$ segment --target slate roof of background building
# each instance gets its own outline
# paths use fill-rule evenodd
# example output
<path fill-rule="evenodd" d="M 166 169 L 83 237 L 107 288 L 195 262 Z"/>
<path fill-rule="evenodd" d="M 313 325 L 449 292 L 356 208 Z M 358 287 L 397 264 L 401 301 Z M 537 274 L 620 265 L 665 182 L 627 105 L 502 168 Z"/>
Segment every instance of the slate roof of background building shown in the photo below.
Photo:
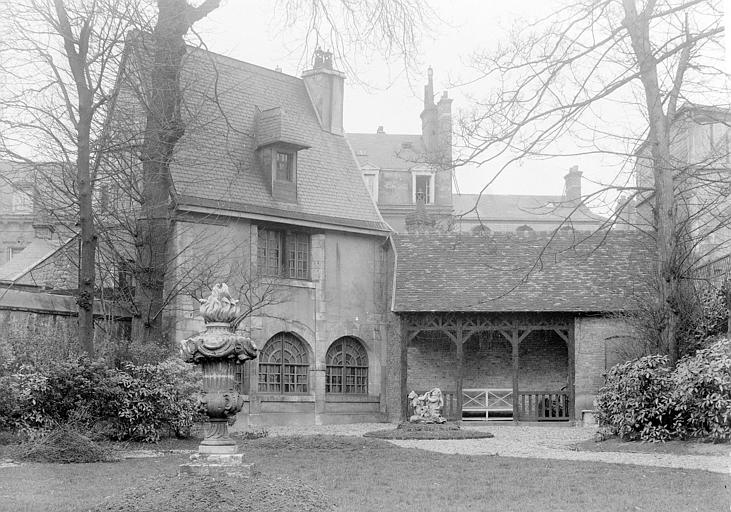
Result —
<path fill-rule="evenodd" d="M 531 238 L 523 238 L 515 234 L 494 234 L 486 237 L 463 234 L 421 235 L 396 235 L 397 264 L 395 282 L 394 312 L 454 311 L 459 312 L 613 312 L 632 307 L 632 296 L 641 293 L 649 279 L 653 259 L 652 242 L 640 233 L 627 231 L 606 233 L 563 232 L 552 240 L 549 234 L 541 233 Z"/>
<path fill-rule="evenodd" d="M 348 133 L 346 136 L 352 148 L 361 167 L 370 165 L 380 169 L 399 170 L 407 170 L 420 164 L 423 159 L 424 147 L 420 135 L 406 134 L 372 133 Z"/>
<path fill-rule="evenodd" d="M 184 98 L 183 114 L 187 129 L 178 144 L 171 168 L 177 205 L 189 204 L 217 209 L 323 222 L 335 225 L 385 231 L 389 230 L 371 200 L 354 157 L 344 137 L 323 130 L 302 79 L 199 49 L 189 48 L 184 60 L 181 82 Z M 297 204 L 273 199 L 270 185 L 256 162 L 255 112 L 257 108 L 263 111 L 279 107 L 287 140 L 294 140 L 311 148 L 299 151 L 297 158 Z M 143 58 L 141 44 L 136 44 L 138 58 Z"/>
<path fill-rule="evenodd" d="M 596 226 L 607 220 L 594 213 L 583 204 L 578 209 L 567 203 L 562 196 L 540 195 L 478 194 L 453 194 L 453 207 L 455 215 L 460 216 L 465 220 L 500 221 L 512 221 L 529 223 L 542 222 L 557 223 L 569 219 L 568 224 L 572 222 L 589 222 Z M 477 205 L 476 211 L 472 209 Z"/>
<path fill-rule="evenodd" d="M 71 240 L 63 241 L 56 239 L 51 240 L 39 238 L 34 238 L 29 245 L 13 257 L 13 259 L 0 266 L 0 282 L 14 282 L 20 279 L 29 272 L 51 257 Z"/>

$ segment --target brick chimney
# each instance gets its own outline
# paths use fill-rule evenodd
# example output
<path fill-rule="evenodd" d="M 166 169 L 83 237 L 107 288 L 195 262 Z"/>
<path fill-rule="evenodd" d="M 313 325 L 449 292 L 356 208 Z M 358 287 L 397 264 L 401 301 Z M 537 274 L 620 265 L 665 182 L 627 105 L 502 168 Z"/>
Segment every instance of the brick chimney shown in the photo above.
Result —
<path fill-rule="evenodd" d="M 313 68 L 303 72 L 302 77 L 318 116 L 323 129 L 337 135 L 343 135 L 343 116 L 344 84 L 345 74 L 333 69 L 332 58 L 332 53 L 323 51 L 319 48 L 315 51 Z"/>
<path fill-rule="evenodd" d="M 581 172 L 577 165 L 570 167 L 569 172 L 564 176 L 565 182 L 564 199 L 568 204 L 576 205 L 580 203 L 582 195 L 581 188 L 581 182 L 582 170 Z"/>
<path fill-rule="evenodd" d="M 438 149 L 438 109 L 434 102 L 433 71 L 430 66 L 428 69 L 428 81 L 424 88 L 424 109 L 421 114 L 422 126 L 422 139 L 427 152 L 431 154 L 435 153 Z"/>

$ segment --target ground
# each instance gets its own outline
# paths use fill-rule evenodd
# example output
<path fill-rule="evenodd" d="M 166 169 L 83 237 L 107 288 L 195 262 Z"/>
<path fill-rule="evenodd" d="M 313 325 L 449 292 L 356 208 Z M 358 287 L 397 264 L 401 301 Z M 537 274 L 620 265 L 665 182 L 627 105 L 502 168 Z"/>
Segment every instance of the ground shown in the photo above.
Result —
<path fill-rule="evenodd" d="M 533 510 L 588 511 L 598 510 L 727 511 L 731 498 L 728 473 L 583 461 L 443 454 L 420 449 L 400 447 L 386 441 L 353 436 L 311 435 L 303 436 L 280 436 L 240 442 L 246 460 L 256 464 L 261 474 L 251 480 L 189 478 L 177 479 L 177 467 L 188 460 L 188 453 L 146 452 L 153 457 L 126 459 L 116 463 L 54 465 L 30 463 L 0 469 L 0 510 L 76 511 L 81 510 L 112 511 L 244 510 L 248 511 L 309 510 L 369 511 L 374 510 Z M 191 450 L 196 441 L 162 443 L 158 449 Z M 549 437 L 550 430 L 539 430 Z"/>

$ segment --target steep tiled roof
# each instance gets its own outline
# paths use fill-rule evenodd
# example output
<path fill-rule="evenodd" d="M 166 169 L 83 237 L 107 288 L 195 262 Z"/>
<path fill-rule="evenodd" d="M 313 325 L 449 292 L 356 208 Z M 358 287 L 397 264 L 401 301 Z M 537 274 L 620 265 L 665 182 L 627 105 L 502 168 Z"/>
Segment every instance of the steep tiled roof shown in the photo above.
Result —
<path fill-rule="evenodd" d="M 561 196 L 539 195 L 463 194 L 453 194 L 453 207 L 455 215 L 461 215 L 463 219 L 467 220 L 479 218 L 483 221 L 511 221 L 528 223 L 535 222 L 545 222 L 556 223 L 568 218 L 573 222 L 590 222 L 596 225 L 600 224 L 604 219 L 583 205 L 574 211 L 574 206 L 567 203 Z"/>
<path fill-rule="evenodd" d="M 627 308 L 630 296 L 641 291 L 652 266 L 652 242 L 636 232 L 619 232 L 587 234 L 564 232 L 552 239 L 548 234 L 538 234 L 530 239 L 511 234 L 495 235 L 488 237 L 459 234 L 427 235 L 396 235 L 397 260 L 394 310 L 398 312 L 439 311 L 463 311 L 506 312 L 533 311 L 602 312 L 617 311 Z"/>
<path fill-rule="evenodd" d="M 382 132 L 374 134 L 350 133 L 346 136 L 361 166 L 370 165 L 380 169 L 407 170 L 419 164 L 423 159 L 424 148 L 420 135 L 400 134 L 388 134 Z"/>
<path fill-rule="evenodd" d="M 239 212 L 252 212 L 295 219 L 314 220 L 340 226 L 388 231 L 370 198 L 355 160 L 345 138 L 322 129 L 302 79 L 198 49 L 190 48 L 185 56 L 181 78 L 184 100 L 182 111 L 186 125 L 185 134 L 178 144 L 171 169 L 178 206 L 189 204 Z M 311 147 L 297 152 L 297 203 L 277 201 L 272 196 L 271 187 L 256 161 L 257 136 L 255 119 L 257 110 L 280 109 L 278 128 L 284 140 Z"/>

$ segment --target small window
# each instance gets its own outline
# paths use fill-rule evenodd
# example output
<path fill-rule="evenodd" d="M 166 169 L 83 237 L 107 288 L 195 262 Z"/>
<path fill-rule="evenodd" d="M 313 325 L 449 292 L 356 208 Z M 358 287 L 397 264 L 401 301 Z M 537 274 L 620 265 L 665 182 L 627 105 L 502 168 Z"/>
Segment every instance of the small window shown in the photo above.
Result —
<path fill-rule="evenodd" d="M 14 257 L 23 251 L 23 247 L 8 247 L 6 250 L 6 262 L 7 262 L 11 261 Z"/>
<path fill-rule="evenodd" d="M 276 169 L 276 179 L 278 180 L 292 182 L 294 181 L 294 164 L 295 156 L 293 153 L 283 152 L 277 152 Z"/>
<path fill-rule="evenodd" d="M 308 376 L 309 366 L 306 348 L 303 342 L 292 334 L 283 332 L 275 335 L 266 343 L 259 356 L 258 373 L 258 391 L 265 393 L 299 394 L 308 392 Z"/>
<path fill-rule="evenodd" d="M 378 202 L 378 175 L 372 172 L 368 172 L 363 174 L 364 180 L 366 184 L 367 189 L 374 201 Z"/>
<path fill-rule="evenodd" d="M 357 339 L 350 337 L 344 337 L 335 341 L 330 347 L 326 355 L 326 393 L 355 394 L 368 394 L 368 359 L 365 349 Z"/>
<path fill-rule="evenodd" d="M 24 189 L 15 189 L 12 194 L 12 211 L 15 213 L 33 213 L 33 194 L 31 189 L 22 188 Z"/>
<path fill-rule="evenodd" d="M 434 203 L 433 174 L 415 174 L 413 183 L 414 189 L 413 201 L 416 203 L 418 199 L 423 199 L 425 205 Z"/>
<path fill-rule="evenodd" d="M 310 255 L 310 234 L 301 232 L 267 229 L 259 228 L 258 233 L 258 267 L 261 275 L 307 280 L 310 275 L 309 269 Z"/>

